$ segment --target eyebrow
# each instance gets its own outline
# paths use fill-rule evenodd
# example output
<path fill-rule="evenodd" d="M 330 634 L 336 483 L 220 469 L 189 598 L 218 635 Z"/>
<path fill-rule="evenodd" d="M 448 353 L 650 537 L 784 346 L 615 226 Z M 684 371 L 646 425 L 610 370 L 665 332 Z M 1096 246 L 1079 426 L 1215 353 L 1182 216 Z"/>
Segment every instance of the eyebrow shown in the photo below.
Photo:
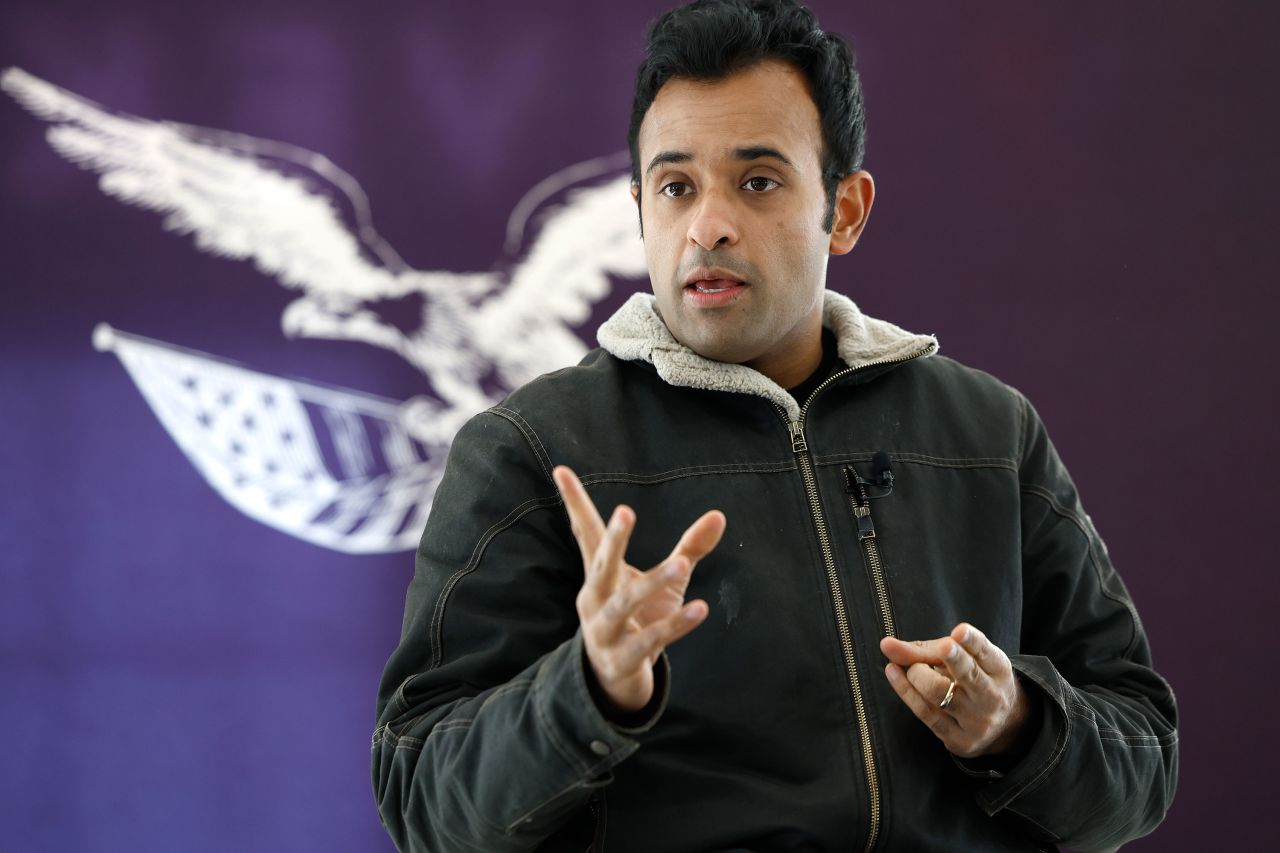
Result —
<path fill-rule="evenodd" d="M 777 159 L 792 169 L 796 168 L 792 161 L 776 149 L 765 146 L 750 146 L 734 149 L 733 156 L 735 160 L 748 161 L 765 158 Z M 682 163 L 694 160 L 692 154 L 682 151 L 664 151 L 655 156 L 649 163 L 645 171 L 646 176 L 660 165 Z"/>
<path fill-rule="evenodd" d="M 777 150 L 766 146 L 753 146 L 735 149 L 734 158 L 738 160 L 747 161 L 764 158 L 772 158 L 780 161 L 792 169 L 796 168 L 790 159 Z"/>
<path fill-rule="evenodd" d="M 648 165 L 645 172 L 646 176 L 652 172 L 657 167 L 664 164 L 670 164 L 688 162 L 693 159 L 692 155 L 687 152 L 673 151 L 664 151 L 655 156 Z"/>

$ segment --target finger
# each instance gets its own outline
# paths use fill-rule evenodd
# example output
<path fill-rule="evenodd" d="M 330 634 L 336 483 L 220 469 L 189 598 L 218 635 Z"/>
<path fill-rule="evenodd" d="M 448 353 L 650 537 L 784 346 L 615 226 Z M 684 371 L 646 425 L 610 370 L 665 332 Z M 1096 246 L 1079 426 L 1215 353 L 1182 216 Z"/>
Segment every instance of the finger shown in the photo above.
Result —
<path fill-rule="evenodd" d="M 654 569 L 640 574 L 622 585 L 612 593 L 599 612 L 598 623 L 593 630 L 600 641 L 610 642 L 623 633 L 638 609 L 648 604 L 654 596 L 667 594 L 669 585 L 686 583 L 691 568 L 685 558 L 672 558 Z"/>
<path fill-rule="evenodd" d="M 596 551 L 604 534 L 605 526 L 594 504 L 574 472 L 564 465 L 553 468 L 552 476 L 568 513 L 572 531 L 579 545 L 585 567 Z"/>
<path fill-rule="evenodd" d="M 727 521 L 723 513 L 718 510 L 712 510 L 705 513 L 688 527 L 668 557 L 683 557 L 693 566 L 717 546 L 727 526 Z"/>
<path fill-rule="evenodd" d="M 925 663 L 938 666 L 944 665 L 941 643 L 949 638 L 941 638 L 930 640 L 920 640 L 909 642 L 892 637 L 884 637 L 880 643 L 881 652 L 890 660 L 904 669 L 916 663 Z"/>
<path fill-rule="evenodd" d="M 931 700 L 936 708 L 948 692 L 952 679 L 947 675 L 939 674 L 934 668 L 927 664 L 917 663 L 905 669 L 906 678 L 915 689 L 927 700 Z"/>
<path fill-rule="evenodd" d="M 985 679 L 985 674 L 981 671 L 973 657 L 965 648 L 951 638 L 944 638 L 939 645 L 943 658 L 943 663 L 940 668 L 947 677 L 967 686 L 971 691 L 980 678 Z"/>
<path fill-rule="evenodd" d="M 665 648 L 689 633 L 701 624 L 709 613 L 709 608 L 705 601 L 695 600 L 688 603 L 677 612 L 634 633 L 624 641 L 620 653 L 621 657 L 620 662 L 624 665 L 637 666 L 656 657 Z"/>
<path fill-rule="evenodd" d="M 918 719 L 930 728 L 936 736 L 946 744 L 953 740 L 961 733 L 957 722 L 948 714 L 937 707 L 937 701 L 930 701 L 913 685 L 902 668 L 893 662 L 886 666 L 885 673 L 891 685 L 900 698 Z"/>
<path fill-rule="evenodd" d="M 621 580 L 621 569 L 625 552 L 635 520 L 634 514 L 627 506 L 619 505 L 614 510 L 602 539 L 586 568 L 585 586 L 598 595 L 601 601 L 612 595 Z"/>
<path fill-rule="evenodd" d="M 988 639 L 980 630 L 968 623 L 960 623 L 951 633 L 951 639 L 960 644 L 972 657 L 981 670 L 992 677 L 1005 677 L 1011 670 L 1011 665 L 1005 653 Z"/>
<path fill-rule="evenodd" d="M 966 649 L 953 639 L 948 639 L 944 672 L 959 685 L 958 692 L 964 696 L 965 701 L 947 709 L 953 716 L 966 718 L 961 723 L 973 723 L 971 717 L 980 716 L 987 710 L 999 704 L 999 693 L 997 685 L 993 678 L 979 666 L 977 661 Z"/>

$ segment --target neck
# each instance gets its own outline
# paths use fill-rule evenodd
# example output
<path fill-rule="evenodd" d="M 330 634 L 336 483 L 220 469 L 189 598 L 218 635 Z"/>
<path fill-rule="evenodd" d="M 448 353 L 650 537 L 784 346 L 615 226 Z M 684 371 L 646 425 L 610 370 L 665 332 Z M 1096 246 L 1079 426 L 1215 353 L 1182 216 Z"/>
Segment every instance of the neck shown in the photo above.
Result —
<path fill-rule="evenodd" d="M 793 388 L 808 379 L 819 366 L 823 358 L 821 317 L 820 313 L 812 324 L 812 329 L 806 329 L 796 342 L 790 343 L 745 364 L 768 378 L 784 389 Z"/>

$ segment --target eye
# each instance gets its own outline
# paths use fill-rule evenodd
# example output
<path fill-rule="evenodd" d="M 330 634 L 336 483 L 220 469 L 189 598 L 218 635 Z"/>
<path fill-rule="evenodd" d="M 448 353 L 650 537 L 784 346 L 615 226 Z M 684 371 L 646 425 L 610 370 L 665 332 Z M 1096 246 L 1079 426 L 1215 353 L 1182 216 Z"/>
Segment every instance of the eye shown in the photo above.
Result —
<path fill-rule="evenodd" d="M 763 193 L 771 191 L 780 185 L 776 180 L 762 176 L 756 176 L 748 179 L 743 185 L 743 188 L 749 189 L 752 193 Z"/>
<path fill-rule="evenodd" d="M 686 195 L 689 191 L 687 184 L 678 181 L 674 181 L 664 185 L 660 190 L 662 194 L 672 198 L 677 198 Z"/>

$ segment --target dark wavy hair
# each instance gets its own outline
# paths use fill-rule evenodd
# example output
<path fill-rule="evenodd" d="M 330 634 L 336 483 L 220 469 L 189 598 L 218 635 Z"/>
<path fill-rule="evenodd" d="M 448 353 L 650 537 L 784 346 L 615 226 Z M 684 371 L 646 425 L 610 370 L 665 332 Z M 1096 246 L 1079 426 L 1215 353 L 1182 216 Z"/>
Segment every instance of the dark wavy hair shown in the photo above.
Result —
<path fill-rule="evenodd" d="M 821 30 L 813 13 L 793 0 L 698 0 L 664 13 L 650 24 L 646 38 L 645 57 L 638 71 L 628 134 L 633 182 L 640 183 L 638 133 L 644 117 L 662 86 L 675 76 L 716 81 L 763 60 L 776 59 L 792 63 L 806 76 L 821 121 L 823 144 L 821 155 L 822 178 L 828 204 L 823 226 L 828 232 L 832 226 L 838 181 L 861 168 L 865 150 L 865 116 L 862 91 L 851 48 L 842 37 Z"/>

